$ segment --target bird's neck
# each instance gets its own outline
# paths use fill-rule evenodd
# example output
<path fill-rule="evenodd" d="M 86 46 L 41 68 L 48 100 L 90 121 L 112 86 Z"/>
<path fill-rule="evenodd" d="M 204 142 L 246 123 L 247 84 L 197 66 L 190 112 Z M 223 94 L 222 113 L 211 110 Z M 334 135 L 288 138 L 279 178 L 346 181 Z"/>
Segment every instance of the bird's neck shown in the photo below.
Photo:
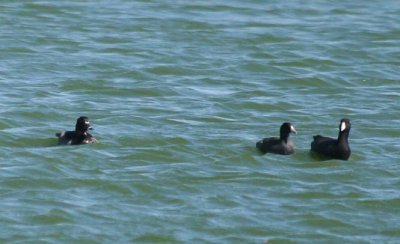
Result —
<path fill-rule="evenodd" d="M 289 136 L 289 134 L 280 134 L 280 140 L 285 141 L 283 142 L 287 143 Z"/>
<path fill-rule="evenodd" d="M 86 136 L 88 134 L 87 131 L 77 131 L 75 132 L 79 135 Z"/>
<path fill-rule="evenodd" d="M 347 142 L 348 140 L 349 133 L 348 131 L 344 131 L 346 132 L 339 133 L 338 139 L 339 143 L 342 142 Z"/>

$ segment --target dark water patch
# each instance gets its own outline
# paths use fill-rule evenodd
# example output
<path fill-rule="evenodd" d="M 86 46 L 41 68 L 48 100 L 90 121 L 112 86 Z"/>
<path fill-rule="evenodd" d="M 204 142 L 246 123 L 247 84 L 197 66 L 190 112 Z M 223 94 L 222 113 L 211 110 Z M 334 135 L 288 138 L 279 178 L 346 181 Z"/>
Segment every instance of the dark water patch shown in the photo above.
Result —
<path fill-rule="evenodd" d="M 166 96 L 168 91 L 170 96 L 177 95 L 172 88 L 166 87 L 159 85 L 155 85 L 150 87 L 125 88 L 118 85 L 114 86 L 105 80 L 72 80 L 64 82 L 61 86 L 61 89 L 65 91 L 77 92 L 81 92 L 85 91 L 85 93 L 94 94 L 101 93 L 105 95 L 120 97 L 131 97 L 135 98 L 139 96 L 140 97 L 159 97 Z"/>
<path fill-rule="evenodd" d="M 34 54 L 36 53 L 36 50 L 32 49 L 33 48 L 23 47 L 14 46 L 12 47 L 5 48 L 1 51 L 6 55 L 13 55 L 17 56 L 21 55 L 22 56 Z"/>
<path fill-rule="evenodd" d="M 191 72 L 191 70 L 187 68 L 180 66 L 176 66 L 165 65 L 156 67 L 148 68 L 147 67 L 146 71 L 152 74 L 159 75 L 165 75 L 167 76 L 172 75 L 184 75 Z"/>
<path fill-rule="evenodd" d="M 271 34 L 259 34 L 255 36 L 257 37 L 251 38 L 252 39 L 247 38 L 242 41 L 246 46 L 249 45 L 258 45 L 262 44 L 263 45 L 271 43 L 287 43 L 292 42 L 295 40 L 293 38 L 280 36 L 275 35 Z"/>
<path fill-rule="evenodd" d="M 399 227 L 395 228 L 397 227 L 393 228 L 389 228 L 388 230 L 382 230 L 380 231 L 381 235 L 386 237 L 387 236 L 389 237 L 386 239 L 392 240 L 393 238 L 396 239 L 400 237 L 400 229 Z M 377 239 L 379 239 L 378 237 Z"/>
<path fill-rule="evenodd" d="M 330 10 L 333 14 L 338 15 L 352 15 L 357 14 L 353 11 L 352 10 L 352 9 L 339 8 L 335 8 Z"/>
<path fill-rule="evenodd" d="M 113 194 L 120 196 L 128 195 L 132 193 L 132 192 L 128 187 L 123 184 L 120 184 L 123 182 L 111 182 L 105 179 L 81 179 L 78 178 L 74 179 L 66 179 L 65 183 L 69 185 L 70 187 L 84 185 L 89 188 L 94 188 L 95 191 L 104 192 L 108 192 L 108 194 Z M 84 170 L 85 173 L 90 173 L 86 170 Z M 102 173 L 100 172 L 96 170 L 98 174 Z"/>
<path fill-rule="evenodd" d="M 358 203 L 360 205 L 367 208 L 379 211 L 380 208 L 382 211 L 386 211 L 390 209 L 397 209 L 400 205 L 400 199 L 398 198 L 394 198 L 392 199 L 360 199 Z"/>
<path fill-rule="evenodd" d="M 59 11 L 59 7 L 55 5 L 46 4 L 36 3 L 25 3 L 24 6 L 26 8 L 38 11 L 39 12 L 43 12 L 58 13 L 62 13 Z"/>
<path fill-rule="evenodd" d="M 66 211 L 59 209 L 53 209 L 48 212 L 44 214 L 42 214 L 36 215 L 31 217 L 30 221 L 31 221 L 38 224 L 45 225 L 58 225 L 66 223 L 74 223 L 74 222 Z"/>
<path fill-rule="evenodd" d="M 235 12 L 242 13 L 247 11 L 248 10 L 249 12 L 253 11 L 258 9 L 252 7 L 251 5 L 247 5 L 239 3 L 232 4 L 232 3 L 227 4 L 223 3 L 217 4 L 213 4 L 211 5 L 207 3 L 197 4 L 199 3 L 191 3 L 189 4 L 185 4 L 183 7 L 185 10 L 209 14 L 210 13 L 214 13 L 218 14 L 222 12 L 226 12 L 231 13 Z"/>
<path fill-rule="evenodd" d="M 147 234 L 143 234 L 138 237 L 130 240 L 133 242 L 148 243 L 168 243 L 179 242 L 179 239 L 176 239 L 173 234 L 164 234 L 166 235 L 149 233 Z"/>
<path fill-rule="evenodd" d="M 94 42 L 102 44 L 107 44 L 115 46 L 114 45 L 116 44 L 121 45 L 131 43 L 130 39 L 125 38 L 120 36 L 112 35 L 108 34 L 110 35 L 106 35 L 94 38 L 93 39 Z"/>
<path fill-rule="evenodd" d="M 62 183 L 56 181 L 52 179 L 37 179 L 33 180 L 28 178 L 20 177 L 13 177 L 15 178 L 11 178 L 3 180 L 3 185 L 11 188 L 22 189 L 27 189 L 31 190 L 34 189 L 38 189 L 50 187 L 54 189 L 59 188 L 57 189 L 62 189 Z"/>
<path fill-rule="evenodd" d="M 175 27 L 177 30 L 182 31 L 186 31 L 182 33 L 182 35 L 186 35 L 191 33 L 193 35 L 203 35 L 207 33 L 211 34 L 212 33 L 218 30 L 214 24 L 204 21 L 197 21 L 195 20 L 187 21 L 187 19 L 181 19 L 177 18 L 170 22 L 170 25 Z"/>
<path fill-rule="evenodd" d="M 132 50 L 132 48 L 120 46 L 114 46 L 112 47 L 108 47 L 102 48 L 101 52 L 103 53 L 110 54 L 115 54 L 124 56 L 129 57 L 136 54 L 134 50 Z"/>
<path fill-rule="evenodd" d="M 292 244 L 297 243 L 295 242 L 299 240 L 294 241 L 296 240 L 291 240 L 288 238 L 278 238 L 280 237 L 272 238 L 268 237 L 267 239 L 266 237 L 265 243 L 276 244 L 282 243 L 283 244 Z"/>
<path fill-rule="evenodd" d="M 249 55 L 252 58 L 263 60 L 269 60 L 275 58 L 275 56 L 273 54 L 265 52 L 255 52 L 257 53 L 253 53 Z"/>
<path fill-rule="evenodd" d="M 16 147 L 32 148 L 37 147 L 53 147 L 57 145 L 58 143 L 57 139 L 54 134 L 54 139 L 53 136 L 51 133 L 49 133 L 48 138 L 34 138 L 34 135 L 31 136 L 33 137 L 19 138 L 11 140 L 14 142 L 8 144 L 9 146 L 13 145 Z"/>
<path fill-rule="evenodd" d="M 66 35 L 66 37 L 46 36 L 41 36 L 32 40 L 32 42 L 35 42 L 38 46 L 42 46 L 46 47 L 47 51 L 52 49 L 67 48 L 65 47 L 75 48 L 77 53 L 78 50 L 79 52 L 79 48 L 82 44 L 82 43 L 79 39 L 77 40 L 73 39 L 72 35 L 69 39 Z"/>
<path fill-rule="evenodd" d="M 286 84 L 284 85 L 288 86 L 291 84 L 297 87 L 299 86 L 301 87 L 305 87 L 308 89 L 312 89 L 312 88 L 325 86 L 324 92 L 325 93 L 328 91 L 336 92 L 336 88 L 335 87 L 341 85 L 336 82 L 337 81 L 330 80 L 326 80 L 318 77 L 312 76 L 313 77 L 305 78 L 290 78 L 273 80 L 274 83 L 279 84 Z M 329 87 L 325 87 L 328 85 L 329 85 Z"/>
<path fill-rule="evenodd" d="M 332 68 L 339 69 L 341 65 L 329 59 L 320 59 L 304 58 L 306 59 L 301 59 L 294 61 L 284 61 L 273 63 L 275 62 L 273 62 L 269 64 L 279 66 L 298 67 L 316 67 L 314 68 L 321 71 L 328 68 Z"/>
<path fill-rule="evenodd" d="M 289 192 L 288 196 L 296 198 L 313 199 L 311 200 L 324 199 L 333 199 L 336 197 L 335 195 L 323 192 L 319 192 L 315 191 L 314 192 L 310 192 L 304 191 L 306 192 L 290 193 Z M 351 198 L 354 195 L 350 195 Z"/>

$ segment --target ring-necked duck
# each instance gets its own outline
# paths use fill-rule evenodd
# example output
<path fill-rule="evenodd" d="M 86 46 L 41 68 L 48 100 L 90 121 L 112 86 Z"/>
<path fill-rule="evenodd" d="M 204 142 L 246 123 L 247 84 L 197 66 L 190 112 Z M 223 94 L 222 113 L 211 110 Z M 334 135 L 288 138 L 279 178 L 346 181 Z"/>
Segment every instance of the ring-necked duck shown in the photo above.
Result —
<path fill-rule="evenodd" d="M 87 131 L 92 129 L 88 117 L 83 116 L 78 118 L 76 123 L 75 130 L 76 131 L 63 131 L 59 133 L 55 133 L 59 140 L 58 143 L 60 145 L 73 145 L 86 144 L 93 143 L 97 142 L 96 138 L 91 135 L 91 134 Z"/>

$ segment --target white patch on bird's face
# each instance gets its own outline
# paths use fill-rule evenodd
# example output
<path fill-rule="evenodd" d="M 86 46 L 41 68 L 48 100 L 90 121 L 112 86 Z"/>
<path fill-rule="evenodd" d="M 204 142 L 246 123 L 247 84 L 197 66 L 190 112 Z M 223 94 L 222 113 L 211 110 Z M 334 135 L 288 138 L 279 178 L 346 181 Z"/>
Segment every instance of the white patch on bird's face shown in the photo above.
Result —
<path fill-rule="evenodd" d="M 291 132 L 292 132 L 296 134 L 297 132 L 293 125 L 290 126 Z"/>
<path fill-rule="evenodd" d="M 346 128 L 346 123 L 344 122 L 342 122 L 340 127 L 340 131 L 343 132 Z"/>
<path fill-rule="evenodd" d="M 90 122 L 89 121 L 85 121 L 85 124 L 90 124 Z"/>

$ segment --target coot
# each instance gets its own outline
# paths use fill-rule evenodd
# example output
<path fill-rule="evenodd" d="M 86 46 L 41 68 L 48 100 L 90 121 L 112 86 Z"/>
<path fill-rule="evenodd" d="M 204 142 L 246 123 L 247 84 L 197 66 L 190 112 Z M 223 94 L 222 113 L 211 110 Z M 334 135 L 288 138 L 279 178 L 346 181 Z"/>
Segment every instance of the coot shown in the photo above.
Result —
<path fill-rule="evenodd" d="M 319 135 L 313 136 L 314 140 L 311 144 L 311 151 L 319 154 L 328 159 L 333 159 L 348 160 L 351 154 L 351 151 L 348 142 L 349 133 L 351 128 L 350 119 L 342 119 L 339 126 L 339 132 L 338 139 L 330 138 Z"/>
<path fill-rule="evenodd" d="M 287 122 L 286 122 L 281 125 L 280 130 L 280 136 L 279 138 L 275 137 L 265 138 L 257 142 L 256 147 L 263 153 L 271 153 L 285 155 L 289 155 L 294 153 L 294 147 L 292 142 L 289 137 L 290 133 L 292 132 L 296 134 L 296 131 L 294 127 L 291 123 Z"/>

